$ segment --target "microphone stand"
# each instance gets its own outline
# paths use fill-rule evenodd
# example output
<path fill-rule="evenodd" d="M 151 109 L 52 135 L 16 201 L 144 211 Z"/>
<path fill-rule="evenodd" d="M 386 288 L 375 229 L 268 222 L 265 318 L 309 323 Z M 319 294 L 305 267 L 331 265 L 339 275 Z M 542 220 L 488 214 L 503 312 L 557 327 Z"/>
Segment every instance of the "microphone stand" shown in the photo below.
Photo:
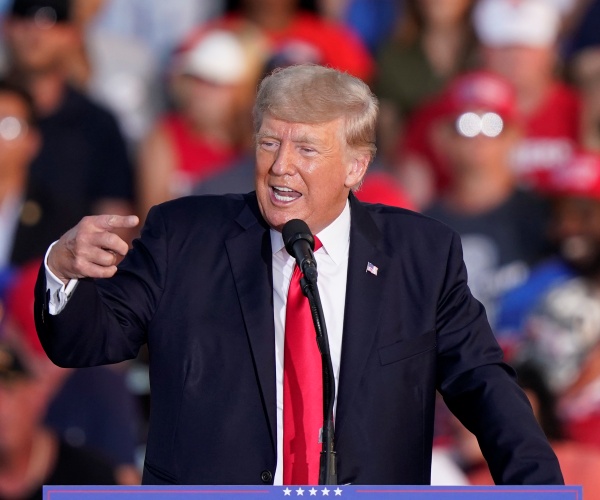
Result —
<path fill-rule="evenodd" d="M 322 449 L 320 458 L 319 479 L 319 485 L 337 485 L 337 475 L 336 454 L 334 446 L 334 424 L 333 415 L 335 396 L 335 380 L 330 351 L 326 326 L 320 297 L 316 281 L 316 271 L 310 280 L 306 275 L 302 277 L 300 282 L 304 295 L 308 298 L 316 334 L 316 339 L 322 360 L 323 396 L 323 408 Z"/>

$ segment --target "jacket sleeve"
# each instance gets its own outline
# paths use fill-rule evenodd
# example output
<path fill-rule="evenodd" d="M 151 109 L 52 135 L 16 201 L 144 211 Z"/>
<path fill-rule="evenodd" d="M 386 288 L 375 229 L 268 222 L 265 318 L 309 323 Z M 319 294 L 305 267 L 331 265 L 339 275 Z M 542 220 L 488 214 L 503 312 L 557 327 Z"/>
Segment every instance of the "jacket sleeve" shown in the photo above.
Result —
<path fill-rule="evenodd" d="M 517 384 L 514 371 L 502 359 L 502 352 L 493 335 L 483 307 L 472 295 L 467 285 L 467 275 L 462 255 L 462 250 L 458 236 L 454 233 L 449 251 L 446 276 L 442 285 L 438 303 L 437 327 L 438 335 L 438 388 L 448 407 L 477 438 L 481 449 L 496 484 L 563 484 L 563 479 L 557 459 L 548 441 L 536 420 L 526 395 Z"/>
<path fill-rule="evenodd" d="M 121 263 L 116 274 L 110 279 L 82 279 L 64 309 L 58 315 L 50 315 L 48 309 L 48 297 L 44 265 L 41 266 L 35 288 L 35 300 L 34 311 L 36 327 L 41 343 L 50 359 L 57 365 L 65 367 L 82 367 L 113 363 L 135 358 L 140 348 L 147 341 L 147 328 L 162 294 L 164 288 L 166 265 L 168 259 L 166 243 L 168 239 L 159 207 L 154 207 L 150 212 L 140 238 L 134 241 L 132 249 Z"/>

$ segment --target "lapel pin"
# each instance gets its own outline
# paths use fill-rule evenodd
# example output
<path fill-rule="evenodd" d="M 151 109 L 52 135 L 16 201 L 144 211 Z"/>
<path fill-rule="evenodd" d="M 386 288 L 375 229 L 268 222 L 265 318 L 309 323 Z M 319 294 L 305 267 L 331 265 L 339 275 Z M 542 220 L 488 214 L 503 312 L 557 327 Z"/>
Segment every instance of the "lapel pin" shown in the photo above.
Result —
<path fill-rule="evenodd" d="M 377 276 L 378 272 L 378 267 L 373 264 L 370 262 L 369 261 L 366 268 L 366 272 L 368 272 L 376 276 Z"/>

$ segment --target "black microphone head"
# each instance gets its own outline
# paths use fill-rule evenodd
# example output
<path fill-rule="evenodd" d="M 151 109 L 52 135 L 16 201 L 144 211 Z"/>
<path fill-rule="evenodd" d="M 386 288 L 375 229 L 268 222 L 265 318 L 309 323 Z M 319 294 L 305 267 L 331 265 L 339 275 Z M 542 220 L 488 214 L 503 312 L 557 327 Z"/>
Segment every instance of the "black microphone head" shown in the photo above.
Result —
<path fill-rule="evenodd" d="M 286 249 L 290 255 L 294 255 L 293 249 L 293 245 L 297 240 L 302 239 L 306 240 L 309 243 L 311 250 L 314 250 L 314 238 L 307 224 L 303 220 L 297 219 L 291 219 L 283 226 L 282 233 L 283 239 Z"/>

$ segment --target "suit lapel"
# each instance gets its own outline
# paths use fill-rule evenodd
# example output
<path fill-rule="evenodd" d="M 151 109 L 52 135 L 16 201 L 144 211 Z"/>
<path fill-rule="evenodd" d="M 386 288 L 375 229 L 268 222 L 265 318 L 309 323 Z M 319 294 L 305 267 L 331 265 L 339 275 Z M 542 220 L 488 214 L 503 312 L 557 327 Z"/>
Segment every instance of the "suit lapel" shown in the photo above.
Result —
<path fill-rule="evenodd" d="M 336 435 L 343 426 L 345 416 L 352 406 L 353 397 L 359 384 L 374 341 L 380 317 L 380 310 L 383 305 L 382 295 L 386 285 L 386 269 L 389 269 L 390 258 L 382 248 L 383 241 L 381 233 L 366 209 L 351 194 L 351 225 L 347 284 L 338 399 L 336 415 Z M 368 272 L 366 266 L 370 263 L 377 267 L 376 274 L 374 269 Z"/>
<path fill-rule="evenodd" d="M 255 198 L 249 198 L 249 204 L 236 219 L 245 231 L 225 242 L 235 282 L 237 294 L 240 302 L 259 381 L 264 405 L 269 421 L 273 446 L 275 452 L 276 432 L 275 339 L 272 294 L 272 256 L 269 229 L 258 212 Z M 260 260 L 255 259 L 257 255 L 261 256 Z"/>

